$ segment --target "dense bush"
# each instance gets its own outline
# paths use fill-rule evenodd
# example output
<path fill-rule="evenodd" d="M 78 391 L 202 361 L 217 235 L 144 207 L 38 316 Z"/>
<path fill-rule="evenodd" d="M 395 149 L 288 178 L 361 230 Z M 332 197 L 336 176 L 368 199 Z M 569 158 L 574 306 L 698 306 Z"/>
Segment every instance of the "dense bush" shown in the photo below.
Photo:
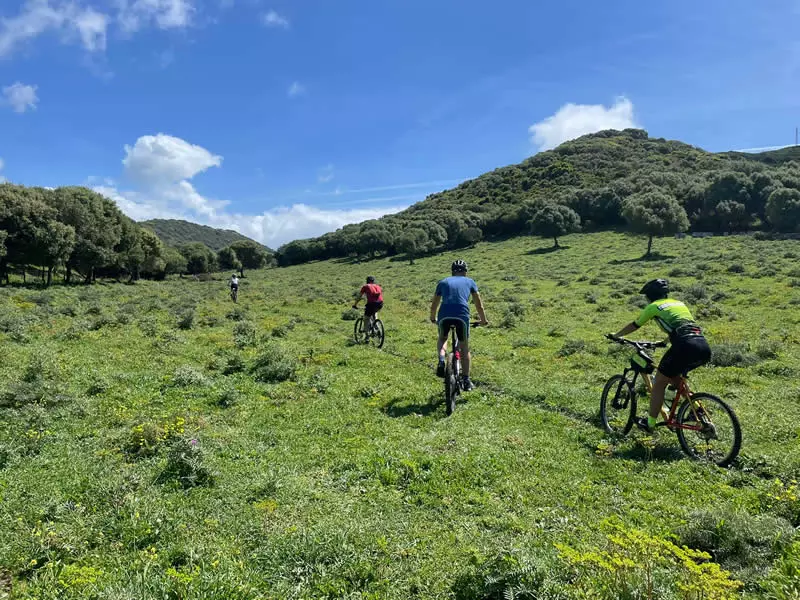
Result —
<path fill-rule="evenodd" d="M 255 380 L 266 383 L 276 383 L 293 378 L 297 369 L 297 361 L 292 357 L 281 347 L 273 343 L 268 343 L 263 346 L 253 361 L 250 370 Z"/>

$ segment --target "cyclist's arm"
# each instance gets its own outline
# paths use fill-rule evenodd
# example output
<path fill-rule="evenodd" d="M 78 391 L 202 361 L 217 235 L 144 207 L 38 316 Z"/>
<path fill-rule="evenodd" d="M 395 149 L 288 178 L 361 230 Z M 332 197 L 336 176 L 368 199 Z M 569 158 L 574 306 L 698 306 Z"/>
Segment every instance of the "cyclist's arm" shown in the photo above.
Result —
<path fill-rule="evenodd" d="M 441 302 L 441 296 L 435 295 L 431 301 L 430 318 L 431 322 L 437 322 L 437 313 L 439 306 Z"/>
<path fill-rule="evenodd" d="M 472 292 L 472 298 L 479 316 L 481 324 L 486 325 L 488 322 L 485 313 L 484 307 L 479 292 Z"/>
<path fill-rule="evenodd" d="M 356 308 L 359 303 L 363 297 L 364 295 L 363 289 L 355 301 L 353 305 L 353 308 Z"/>
<path fill-rule="evenodd" d="M 615 334 L 613 335 L 616 337 L 623 337 L 639 329 L 639 326 L 635 322 L 631 322 Z"/>

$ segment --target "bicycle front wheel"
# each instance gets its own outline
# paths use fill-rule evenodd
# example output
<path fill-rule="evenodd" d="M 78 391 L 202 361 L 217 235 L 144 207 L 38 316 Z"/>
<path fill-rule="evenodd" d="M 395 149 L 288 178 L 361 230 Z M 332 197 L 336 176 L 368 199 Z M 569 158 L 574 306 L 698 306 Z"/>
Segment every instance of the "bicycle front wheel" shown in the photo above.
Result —
<path fill-rule="evenodd" d="M 382 321 L 376 318 L 372 330 L 371 339 L 374 345 L 378 348 L 382 348 L 384 343 L 385 335 L 384 327 Z"/>
<path fill-rule="evenodd" d="M 605 431 L 610 434 L 627 435 L 632 427 L 637 407 L 636 395 L 631 382 L 620 373 L 611 377 L 605 385 L 602 393 L 600 405 L 600 416 Z"/>
<path fill-rule="evenodd" d="M 693 394 L 691 401 L 686 398 L 679 408 L 676 419 L 678 423 L 677 434 L 681 446 L 684 452 L 693 459 L 715 464 L 721 467 L 728 467 L 738 455 L 743 440 L 739 421 L 733 409 L 718 397 L 704 393 Z"/>
<path fill-rule="evenodd" d="M 360 344 L 366 342 L 366 334 L 363 330 L 363 317 L 359 317 L 355 322 L 354 327 L 354 339 L 356 343 Z"/>

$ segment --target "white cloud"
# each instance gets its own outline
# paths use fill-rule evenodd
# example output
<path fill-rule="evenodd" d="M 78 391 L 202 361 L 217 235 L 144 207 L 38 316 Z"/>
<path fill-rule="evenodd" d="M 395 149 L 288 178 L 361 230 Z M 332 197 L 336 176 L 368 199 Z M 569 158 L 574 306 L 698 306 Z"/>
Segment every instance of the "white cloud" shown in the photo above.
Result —
<path fill-rule="evenodd" d="M 151 186 L 173 183 L 189 179 L 211 167 L 221 166 L 222 157 L 211 153 L 200 146 L 191 144 L 179 138 L 159 133 L 154 136 L 150 135 L 140 137 L 133 146 L 125 146 L 126 156 L 123 162 L 127 175 L 140 184 Z"/>
<path fill-rule="evenodd" d="M 3 104 L 9 105 L 13 111 L 20 114 L 25 112 L 29 109 L 34 110 L 39 100 L 36 93 L 37 86 L 27 85 L 17 82 L 2 89 L 4 99 Z"/>
<path fill-rule="evenodd" d="M 288 29 L 290 24 L 289 20 L 285 17 L 279 14 L 275 10 L 271 10 L 262 16 L 262 20 L 265 25 L 269 27 L 278 27 Z"/>
<path fill-rule="evenodd" d="M 183 219 L 215 227 L 233 229 L 271 247 L 277 247 L 291 240 L 317 236 L 348 224 L 376 218 L 402 210 L 414 201 L 421 199 L 419 195 L 372 199 L 371 206 L 323 208 L 300 203 L 277 207 L 257 214 L 243 214 L 228 210 L 230 202 L 203 197 L 189 180 L 212 166 L 221 166 L 222 158 L 201 147 L 170 135 L 141 136 L 133 146 L 125 146 L 126 157 L 123 161 L 127 175 L 140 186 L 132 190 L 121 190 L 112 180 L 90 177 L 86 182 L 96 191 L 115 201 L 123 212 L 135 220 L 144 220 L 152 218 L 168 218 Z M 329 165 L 320 172 L 333 174 L 333 166 Z"/>
<path fill-rule="evenodd" d="M 300 82 L 296 81 L 292 83 L 287 91 L 287 95 L 291 98 L 299 96 L 305 93 L 307 89 Z"/>
<path fill-rule="evenodd" d="M 777 150 L 792 146 L 794 145 L 781 145 L 777 146 L 772 146 L 764 147 L 750 148 L 734 150 L 735 152 L 746 153 L 760 153 L 764 152 Z"/>
<path fill-rule="evenodd" d="M 128 32 L 134 32 L 147 25 L 153 24 L 161 29 L 178 29 L 190 26 L 195 10 L 192 0 L 132 0 L 118 0 L 119 9 L 118 20 L 121 28 Z"/>
<path fill-rule="evenodd" d="M 106 50 L 107 32 L 109 18 L 106 14 L 99 13 L 89 8 L 77 16 L 74 21 L 74 25 L 77 29 L 80 35 L 84 48 L 90 51 L 102 51 Z"/>
<path fill-rule="evenodd" d="M 319 170 L 317 178 L 319 183 L 326 183 L 331 181 L 335 177 L 334 166 L 330 164 Z"/>
<path fill-rule="evenodd" d="M 620 97 L 608 108 L 602 105 L 579 105 L 571 103 L 564 105 L 553 115 L 533 125 L 529 129 L 532 141 L 540 151 L 554 148 L 564 142 L 588 134 L 609 129 L 619 130 L 638 127 L 634 117 L 633 104 L 626 97 Z"/>
<path fill-rule="evenodd" d="M 23 5 L 18 15 L 10 18 L 0 18 L 0 57 L 8 56 L 21 44 L 49 31 L 60 32 L 65 40 L 79 38 L 87 51 L 99 51 L 105 49 L 109 17 L 91 8 L 80 8 L 74 1 L 54 0 L 28 0 Z"/>

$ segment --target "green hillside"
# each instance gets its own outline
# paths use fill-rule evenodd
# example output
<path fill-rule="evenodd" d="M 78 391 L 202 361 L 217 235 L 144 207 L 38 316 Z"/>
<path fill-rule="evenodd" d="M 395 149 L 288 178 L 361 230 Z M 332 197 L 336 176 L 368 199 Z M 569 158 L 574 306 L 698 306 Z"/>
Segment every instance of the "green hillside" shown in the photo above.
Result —
<path fill-rule="evenodd" d="M 182 220 L 172 219 L 154 219 L 140 222 L 138 224 L 151 228 L 165 244 L 176 247 L 186 243 L 197 242 L 203 243 L 214 251 L 218 251 L 236 241 L 247 240 L 252 241 L 251 239 L 233 230 L 219 229 Z"/>
<path fill-rule="evenodd" d="M 676 141 L 650 138 L 645 131 L 631 129 L 623 131 L 604 131 L 564 143 L 553 150 L 537 154 L 516 165 L 499 168 L 449 190 L 434 194 L 400 213 L 342 229 L 318 238 L 293 242 L 282 247 L 277 255 L 281 264 L 295 264 L 315 259 L 363 255 L 424 254 L 449 248 L 469 246 L 479 239 L 529 234 L 532 221 L 543 205 L 562 205 L 572 210 L 583 231 L 610 229 L 647 230 L 652 235 L 669 234 L 688 229 L 717 232 L 761 229 L 791 232 L 800 231 L 800 149 L 792 148 L 759 154 L 713 153 Z M 665 224 L 659 215 L 666 213 L 675 217 Z"/>
<path fill-rule="evenodd" d="M 389 257 L 363 264 L 329 261 L 253 273 L 242 282 L 238 306 L 228 300 L 224 279 L 141 281 L 134 285 L 60 286 L 47 290 L 0 287 L 0 588 L 14 599 L 153 598 L 244 600 L 267 598 L 486 599 L 794 599 L 800 594 L 799 496 L 800 276 L 797 241 L 759 241 L 747 236 L 659 240 L 660 261 L 641 260 L 641 239 L 609 232 L 565 236 L 560 251 L 550 252 L 551 242 L 517 238 L 419 259 L 414 266 Z M 599 399 L 605 380 L 626 365 L 629 357 L 601 337 L 631 320 L 641 306 L 640 283 L 656 275 L 667 275 L 707 332 L 715 353 L 714 364 L 692 374 L 693 388 L 718 394 L 733 405 L 742 423 L 744 443 L 740 458 L 730 470 L 708 467 L 685 458 L 674 435 L 661 427 L 655 435 L 607 436 L 597 422 Z M 444 416 L 441 381 L 434 376 L 435 328 L 427 321 L 431 291 L 456 257 L 465 257 L 482 292 L 491 326 L 473 332 L 475 391 L 465 395 L 452 418 Z M 383 350 L 351 344 L 353 320 L 342 320 L 366 275 L 374 275 L 385 290 L 386 345 Z M 661 338 L 655 325 L 647 325 L 637 339 Z"/>

